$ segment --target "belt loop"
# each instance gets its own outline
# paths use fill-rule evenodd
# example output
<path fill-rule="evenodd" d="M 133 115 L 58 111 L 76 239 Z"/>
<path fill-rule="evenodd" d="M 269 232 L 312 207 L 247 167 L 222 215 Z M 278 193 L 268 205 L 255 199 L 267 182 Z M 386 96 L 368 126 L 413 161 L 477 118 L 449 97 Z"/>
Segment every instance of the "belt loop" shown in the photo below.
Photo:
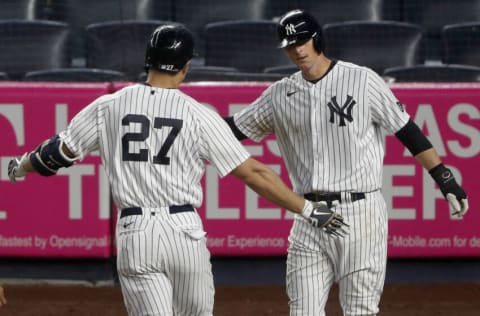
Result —
<path fill-rule="evenodd" d="M 341 197 L 342 201 L 342 203 L 351 203 L 353 199 L 351 192 L 340 192 Z"/>

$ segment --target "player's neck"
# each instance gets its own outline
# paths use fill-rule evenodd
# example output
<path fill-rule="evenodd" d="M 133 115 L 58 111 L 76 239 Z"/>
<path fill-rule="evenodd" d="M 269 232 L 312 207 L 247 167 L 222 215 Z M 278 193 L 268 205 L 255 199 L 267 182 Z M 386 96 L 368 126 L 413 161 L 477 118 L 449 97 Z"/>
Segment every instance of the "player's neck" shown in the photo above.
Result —
<path fill-rule="evenodd" d="M 314 81 L 319 79 L 323 77 L 328 71 L 330 67 L 332 61 L 325 56 L 324 54 L 320 54 L 316 60 L 316 61 L 312 66 L 308 68 L 302 69 L 302 75 L 306 80 L 310 81 Z"/>
<path fill-rule="evenodd" d="M 180 72 L 174 74 L 166 73 L 155 71 L 150 70 L 147 77 L 147 83 L 153 87 L 162 88 L 169 88 L 178 89 L 183 80 L 185 76 Z"/>

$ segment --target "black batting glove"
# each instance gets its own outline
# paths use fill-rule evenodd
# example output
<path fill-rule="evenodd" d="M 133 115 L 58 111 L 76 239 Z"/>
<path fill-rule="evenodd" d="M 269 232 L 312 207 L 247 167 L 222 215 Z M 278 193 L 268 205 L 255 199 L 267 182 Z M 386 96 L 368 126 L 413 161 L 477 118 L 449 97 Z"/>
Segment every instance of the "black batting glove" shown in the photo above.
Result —
<path fill-rule="evenodd" d="M 443 164 L 440 164 L 428 171 L 432 177 L 439 186 L 442 193 L 449 203 L 450 209 L 451 214 L 458 217 L 462 217 L 467 212 L 468 208 L 468 203 L 467 196 L 464 190 L 456 181 L 450 169 L 446 168 Z"/>
<path fill-rule="evenodd" d="M 349 225 L 345 222 L 343 217 L 339 214 L 334 212 L 328 207 L 327 203 L 322 201 L 318 202 L 314 202 L 306 200 L 303 210 L 301 215 L 309 221 L 312 226 L 323 229 L 326 233 L 337 236 L 342 237 L 348 234 L 348 229 Z"/>

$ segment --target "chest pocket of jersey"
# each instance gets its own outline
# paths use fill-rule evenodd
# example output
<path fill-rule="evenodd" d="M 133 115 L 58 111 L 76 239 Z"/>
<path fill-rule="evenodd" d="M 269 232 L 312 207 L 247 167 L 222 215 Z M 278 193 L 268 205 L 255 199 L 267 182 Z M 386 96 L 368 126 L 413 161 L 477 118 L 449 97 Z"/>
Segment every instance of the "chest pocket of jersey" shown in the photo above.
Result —
<path fill-rule="evenodd" d="M 171 215 L 168 222 L 169 224 L 174 230 L 183 234 L 194 240 L 199 240 L 203 239 L 206 235 L 206 233 L 203 229 L 203 225 L 202 224 L 201 219 L 196 212 L 187 212 L 185 213 L 180 213 Z"/>

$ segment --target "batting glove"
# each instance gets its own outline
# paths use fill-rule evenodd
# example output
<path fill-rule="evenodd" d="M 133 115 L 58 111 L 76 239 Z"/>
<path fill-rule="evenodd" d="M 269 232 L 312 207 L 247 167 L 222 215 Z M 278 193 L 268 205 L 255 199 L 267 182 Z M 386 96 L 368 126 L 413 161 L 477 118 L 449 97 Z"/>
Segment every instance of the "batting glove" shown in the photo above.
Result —
<path fill-rule="evenodd" d="M 304 207 L 302 211 L 302 216 L 308 220 L 312 226 L 317 227 L 323 229 L 326 233 L 337 236 L 342 237 L 348 234 L 348 231 L 346 230 L 349 226 L 341 215 L 334 212 L 328 207 L 327 203 L 323 201 L 317 202 L 305 201 Z"/>
<path fill-rule="evenodd" d="M 457 183 L 450 169 L 446 168 L 442 163 L 429 171 L 430 174 L 435 181 L 439 186 L 442 193 L 447 200 L 449 204 L 450 211 L 452 215 L 460 218 L 464 216 L 468 209 L 468 203 L 467 196 L 465 192 L 461 186 Z"/>
<path fill-rule="evenodd" d="M 9 161 L 8 168 L 8 174 L 10 181 L 14 183 L 16 182 L 16 178 L 21 178 L 25 176 L 27 172 L 26 171 L 23 166 L 23 164 L 28 158 L 28 154 L 24 152 L 23 156 L 14 158 L 13 159 Z"/>

